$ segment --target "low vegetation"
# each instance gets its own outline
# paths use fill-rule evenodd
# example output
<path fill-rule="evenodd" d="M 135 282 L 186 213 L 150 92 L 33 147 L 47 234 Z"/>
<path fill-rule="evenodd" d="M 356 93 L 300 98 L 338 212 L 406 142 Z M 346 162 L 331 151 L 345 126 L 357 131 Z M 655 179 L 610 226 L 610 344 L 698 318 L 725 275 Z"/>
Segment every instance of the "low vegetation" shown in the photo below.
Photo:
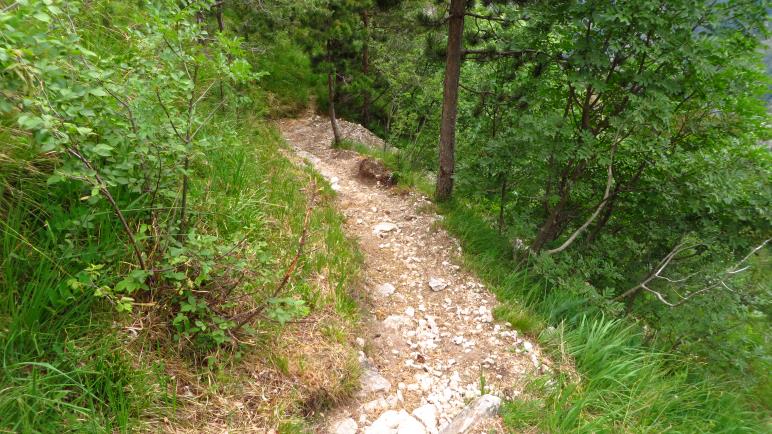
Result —
<path fill-rule="evenodd" d="M 277 130 L 260 118 L 269 111 L 271 86 L 257 87 L 266 71 L 253 69 L 239 39 L 211 32 L 195 24 L 196 10 L 181 9 L 173 2 L 159 2 L 140 7 L 119 2 L 33 2 L 15 2 L 0 13 L 3 94 L 0 163 L 0 214 L 2 218 L 0 341 L 3 351 L 0 379 L 0 429 L 15 432 L 81 432 L 132 431 L 158 423 L 182 430 L 303 426 L 308 418 L 349 396 L 355 386 L 359 368 L 348 341 L 359 313 L 353 293 L 360 261 L 355 246 L 342 234 L 341 218 L 330 204 L 334 193 L 314 173 L 291 162 Z M 294 111 L 309 99 L 307 92 L 278 97 Z M 289 55 L 275 61 L 308 65 L 308 58 Z M 218 412 L 201 405 L 208 400 L 220 401 Z"/>

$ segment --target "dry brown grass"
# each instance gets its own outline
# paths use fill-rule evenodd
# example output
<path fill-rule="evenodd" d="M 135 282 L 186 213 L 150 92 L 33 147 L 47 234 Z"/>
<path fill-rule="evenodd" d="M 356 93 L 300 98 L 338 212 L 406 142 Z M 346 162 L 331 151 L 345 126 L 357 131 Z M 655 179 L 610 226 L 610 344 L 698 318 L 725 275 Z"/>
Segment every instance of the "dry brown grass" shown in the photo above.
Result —
<path fill-rule="evenodd" d="M 302 425 L 321 415 L 330 407 L 343 402 L 353 394 L 358 386 L 360 369 L 356 354 L 351 343 L 353 339 L 349 324 L 341 321 L 333 311 L 320 311 L 305 320 L 289 324 L 282 332 L 257 345 L 237 362 L 219 372 L 202 370 L 177 357 L 167 355 L 163 360 L 166 374 L 174 379 L 178 400 L 176 412 L 169 409 L 168 415 L 158 417 L 147 425 L 145 431 L 174 433 L 271 432 L 289 423 Z"/>

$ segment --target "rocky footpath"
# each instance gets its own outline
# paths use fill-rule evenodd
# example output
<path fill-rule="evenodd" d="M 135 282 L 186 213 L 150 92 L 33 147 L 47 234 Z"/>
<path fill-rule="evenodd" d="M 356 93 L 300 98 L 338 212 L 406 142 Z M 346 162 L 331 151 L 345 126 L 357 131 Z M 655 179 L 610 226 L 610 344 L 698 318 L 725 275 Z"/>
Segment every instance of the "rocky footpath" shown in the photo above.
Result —
<path fill-rule="evenodd" d="M 338 194 L 339 209 L 345 214 L 347 234 L 357 239 L 365 259 L 366 287 L 371 315 L 364 329 L 365 335 L 357 339 L 363 371 L 361 389 L 356 398 L 329 417 L 326 431 L 337 434 L 426 433 L 444 433 L 503 431 L 496 415 L 501 399 L 515 399 L 528 376 L 545 369 L 538 348 L 507 325 L 494 322 L 492 311 L 497 301 L 479 280 L 458 265 L 462 247 L 437 224 L 441 217 L 433 213 L 428 199 L 416 193 L 398 194 L 382 186 L 363 183 L 357 172 L 361 157 L 354 152 L 330 149 L 332 134 L 325 118 L 315 117 L 282 121 L 278 123 L 287 141 L 295 147 L 297 153 L 326 177 Z"/>

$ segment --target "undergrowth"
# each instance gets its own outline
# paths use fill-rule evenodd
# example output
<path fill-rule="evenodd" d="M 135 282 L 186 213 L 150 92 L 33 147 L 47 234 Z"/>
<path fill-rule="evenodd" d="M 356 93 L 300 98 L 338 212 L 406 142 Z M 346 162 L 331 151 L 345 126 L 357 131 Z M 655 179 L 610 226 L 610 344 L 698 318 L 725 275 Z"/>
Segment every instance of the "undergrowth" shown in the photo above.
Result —
<path fill-rule="evenodd" d="M 687 361 L 658 351 L 645 343 L 640 327 L 626 319 L 616 319 L 606 316 L 588 300 L 557 288 L 548 288 L 538 275 L 531 274 L 513 261 L 511 247 L 499 237 L 497 231 L 461 203 L 457 202 L 440 208 L 447 229 L 462 241 L 466 262 L 494 291 L 502 304 L 497 310 L 504 320 L 510 320 L 509 311 L 518 313 L 513 326 L 525 325 L 525 331 L 538 336 L 541 343 L 553 360 L 571 359 L 580 376 L 578 383 L 567 373 L 558 371 L 552 381 L 537 379 L 532 382 L 533 400 L 511 401 L 504 406 L 503 415 L 509 426 L 515 429 L 530 426 L 549 432 L 762 432 L 761 423 L 751 411 L 744 411 L 740 397 L 720 387 L 720 382 L 707 379 L 698 369 L 691 370 Z M 546 329 L 538 324 L 552 324 Z"/>
<path fill-rule="evenodd" d="M 105 302 L 87 294 L 69 294 L 66 281 L 72 273 L 68 256 L 55 252 L 56 227 L 71 220 L 72 214 L 49 209 L 47 227 L 31 233 L 25 226 L 31 207 L 42 208 L 36 201 L 46 197 L 30 197 L 20 191 L 44 192 L 45 178 L 32 176 L 19 188 L 5 184 L 6 214 L 3 219 L 2 244 L 2 307 L 0 325 L 3 357 L 0 378 L 0 427 L 15 432 L 72 432 L 129 431 L 140 425 L 142 419 L 170 418 L 176 424 L 192 428 L 216 422 L 236 426 L 245 424 L 232 409 L 222 409 L 232 417 L 197 406 L 196 401 L 177 396 L 191 389 L 210 398 L 250 396 L 254 372 L 271 370 L 274 382 L 285 383 L 267 404 L 254 409 L 265 416 L 250 428 L 284 424 L 304 426 L 306 419 L 353 394 L 359 367 L 348 343 L 359 312 L 352 290 L 357 281 L 361 258 L 342 230 L 342 219 L 330 202 L 335 193 L 313 171 L 298 169 L 283 154 L 279 132 L 254 118 L 221 117 L 213 123 L 219 129 L 237 132 L 219 144 L 206 162 L 195 167 L 198 176 L 190 191 L 201 219 L 200 232 L 226 238 L 236 233 L 250 232 L 249 242 L 257 247 L 255 256 L 248 259 L 262 277 L 245 282 L 240 289 L 245 295 L 277 283 L 296 250 L 308 196 L 307 189 L 314 185 L 319 189 L 310 222 L 307 254 L 302 258 L 284 297 L 306 301 L 310 310 L 308 321 L 323 327 L 290 324 L 283 333 L 277 321 L 266 317 L 253 327 L 258 332 L 250 344 L 210 354 L 200 368 L 174 349 L 172 332 L 149 315 L 112 317 Z M 73 255 L 87 262 L 114 250 L 120 233 L 108 212 L 97 212 L 91 223 L 100 229 L 100 238 L 92 238 Z M 70 210 L 78 210 L 77 196 Z"/>
<path fill-rule="evenodd" d="M 343 235 L 341 217 L 330 203 L 334 193 L 312 170 L 298 169 L 286 157 L 279 133 L 260 119 L 272 102 L 264 99 L 266 89 L 285 94 L 287 87 L 270 80 L 261 91 L 256 82 L 267 71 L 252 71 L 238 38 L 208 33 L 195 21 L 195 11 L 180 9 L 176 2 L 126 3 L 103 0 L 95 2 L 17 2 L 0 12 L 5 31 L 0 36 L 2 54 L 0 114 L 0 395 L 0 432 L 112 432 L 225 429 L 266 430 L 285 424 L 302 427 L 315 416 L 351 394 L 359 372 L 350 341 L 358 310 L 353 293 L 361 260 L 353 243 Z M 308 64 L 308 59 L 278 48 L 277 63 Z M 281 96 L 295 104 L 308 93 Z"/>

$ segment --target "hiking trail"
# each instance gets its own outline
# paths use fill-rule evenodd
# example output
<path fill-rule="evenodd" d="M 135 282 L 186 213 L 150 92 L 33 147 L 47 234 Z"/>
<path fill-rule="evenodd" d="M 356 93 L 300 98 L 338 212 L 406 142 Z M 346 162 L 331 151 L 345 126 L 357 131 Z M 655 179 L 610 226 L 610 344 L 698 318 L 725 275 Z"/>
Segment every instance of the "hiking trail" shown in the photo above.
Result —
<path fill-rule="evenodd" d="M 351 401 L 334 410 L 321 429 L 325 432 L 344 434 L 490 432 L 504 432 L 497 413 L 501 400 L 517 398 L 526 380 L 546 368 L 537 347 L 506 324 L 493 321 L 492 310 L 497 304 L 496 299 L 475 276 L 459 265 L 462 252 L 459 243 L 436 224 L 443 218 L 434 213 L 427 197 L 415 192 L 399 192 L 362 179 L 356 173 L 362 157 L 354 151 L 331 149 L 332 132 L 327 118 L 311 115 L 302 118 L 277 121 L 285 140 L 294 147 L 296 154 L 310 164 L 328 180 L 337 194 L 337 206 L 345 217 L 345 232 L 356 240 L 364 257 L 364 292 L 367 297 L 362 336 L 357 338 L 363 370 L 361 389 Z M 376 148 L 382 141 L 359 125 L 341 121 L 343 136 Z"/>

